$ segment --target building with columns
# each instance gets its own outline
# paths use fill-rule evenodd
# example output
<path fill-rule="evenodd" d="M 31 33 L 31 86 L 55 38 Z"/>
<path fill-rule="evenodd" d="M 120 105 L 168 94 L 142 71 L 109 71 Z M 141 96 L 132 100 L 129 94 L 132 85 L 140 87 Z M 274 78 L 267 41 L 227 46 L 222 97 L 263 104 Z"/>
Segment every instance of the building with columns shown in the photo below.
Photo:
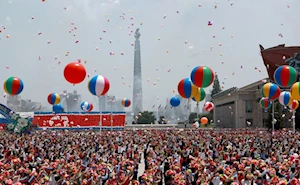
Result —
<path fill-rule="evenodd" d="M 260 90 L 264 84 L 263 80 L 261 80 L 241 88 L 233 87 L 227 90 L 221 92 L 213 96 L 212 100 L 215 106 L 214 111 L 214 124 L 216 128 L 244 128 L 249 126 L 249 123 L 251 123 L 251 127 L 262 127 L 266 126 L 268 120 L 269 112 L 267 112 L 272 110 L 266 110 L 260 107 L 259 102 L 262 96 Z"/>

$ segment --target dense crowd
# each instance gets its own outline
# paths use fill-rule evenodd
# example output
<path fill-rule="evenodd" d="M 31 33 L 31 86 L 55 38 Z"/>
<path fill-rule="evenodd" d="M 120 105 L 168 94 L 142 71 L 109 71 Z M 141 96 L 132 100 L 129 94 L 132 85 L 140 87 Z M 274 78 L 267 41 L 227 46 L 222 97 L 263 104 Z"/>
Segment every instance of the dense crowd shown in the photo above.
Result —
<path fill-rule="evenodd" d="M 62 185 L 72 184 L 77 185 L 139 185 L 194 185 L 198 184 L 209 185 L 235 184 L 248 185 L 254 184 L 259 185 L 263 184 L 280 185 L 288 184 L 293 185 L 300 185 L 300 134 L 289 131 L 279 131 L 273 134 L 266 131 L 255 130 L 251 131 L 243 130 L 227 131 L 199 130 L 195 129 L 191 130 L 166 129 L 162 130 L 132 130 L 113 132 L 84 131 L 80 132 L 62 131 L 36 131 L 26 135 L 18 135 L 2 132 L 0 138 L 0 182 L 5 185 L 37 184 Z"/>

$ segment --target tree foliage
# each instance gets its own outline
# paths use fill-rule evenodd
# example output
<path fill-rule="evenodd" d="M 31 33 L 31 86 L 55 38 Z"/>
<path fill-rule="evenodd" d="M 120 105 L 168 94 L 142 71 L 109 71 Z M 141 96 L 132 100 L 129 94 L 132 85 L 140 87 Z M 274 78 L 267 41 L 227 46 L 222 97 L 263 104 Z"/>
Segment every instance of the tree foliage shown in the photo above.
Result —
<path fill-rule="evenodd" d="M 282 114 L 284 114 L 282 106 L 278 101 L 274 101 L 272 106 L 274 106 L 275 106 L 274 111 L 275 115 L 274 118 L 276 121 L 275 126 L 274 124 L 274 128 L 277 130 L 280 129 L 284 127 L 284 121 L 285 121 L 283 117 L 282 118 Z M 269 114 L 268 123 L 267 127 L 271 129 L 272 127 L 272 107 L 269 110 Z"/>
<path fill-rule="evenodd" d="M 208 114 L 200 114 L 198 115 L 199 121 L 200 124 L 200 119 L 203 117 L 207 117 L 207 118 L 209 121 L 210 124 L 211 120 L 213 120 L 213 115 L 210 113 L 206 113 Z M 197 121 L 197 113 L 191 113 L 189 117 L 189 123 L 193 123 Z"/>
<path fill-rule="evenodd" d="M 222 91 L 221 88 L 220 83 L 218 77 L 218 75 L 215 75 L 215 78 L 213 84 L 213 89 L 211 91 L 211 96 L 214 97 L 212 96 Z"/>
<path fill-rule="evenodd" d="M 197 113 L 193 112 L 189 115 L 189 122 L 190 124 L 195 122 L 197 118 Z"/>
<path fill-rule="evenodd" d="M 153 116 L 153 112 L 145 111 L 143 112 L 142 112 L 137 121 L 138 124 L 149 124 L 154 123 L 156 119 L 154 115 Z"/>

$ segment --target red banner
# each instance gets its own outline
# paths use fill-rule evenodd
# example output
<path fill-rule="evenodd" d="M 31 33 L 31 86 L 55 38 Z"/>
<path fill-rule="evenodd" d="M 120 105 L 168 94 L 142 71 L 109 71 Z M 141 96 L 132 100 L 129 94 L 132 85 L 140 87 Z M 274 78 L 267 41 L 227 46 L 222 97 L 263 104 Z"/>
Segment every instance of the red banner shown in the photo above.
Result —
<path fill-rule="evenodd" d="M 33 122 L 31 123 L 36 124 L 40 127 L 90 127 L 101 126 L 99 125 L 100 119 L 100 115 L 98 114 L 77 114 L 79 115 L 74 114 L 70 115 L 71 114 L 40 114 L 38 115 L 34 115 Z M 124 127 L 125 125 L 126 118 L 125 114 L 106 114 L 102 115 L 102 126 L 105 127 Z M 111 119 L 112 117 L 112 121 L 111 123 Z"/>

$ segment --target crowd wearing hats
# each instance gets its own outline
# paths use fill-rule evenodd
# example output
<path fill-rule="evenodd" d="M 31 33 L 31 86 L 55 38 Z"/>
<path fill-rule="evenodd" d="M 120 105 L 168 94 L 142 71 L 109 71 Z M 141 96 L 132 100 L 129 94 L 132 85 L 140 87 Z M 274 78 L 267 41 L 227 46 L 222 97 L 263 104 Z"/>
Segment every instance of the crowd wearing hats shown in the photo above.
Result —
<path fill-rule="evenodd" d="M 53 185 L 134 185 L 227 185 L 261 185 L 265 184 L 276 185 L 300 185 L 300 134 L 287 130 L 278 131 L 274 133 L 256 130 L 233 130 L 229 131 L 223 130 L 173 129 L 145 130 L 131 130 L 111 132 L 84 131 L 80 132 L 43 130 L 21 135 L 12 134 L 7 132 L 2 132 L 0 138 L 0 182 L 4 185 L 40 184 Z"/>

